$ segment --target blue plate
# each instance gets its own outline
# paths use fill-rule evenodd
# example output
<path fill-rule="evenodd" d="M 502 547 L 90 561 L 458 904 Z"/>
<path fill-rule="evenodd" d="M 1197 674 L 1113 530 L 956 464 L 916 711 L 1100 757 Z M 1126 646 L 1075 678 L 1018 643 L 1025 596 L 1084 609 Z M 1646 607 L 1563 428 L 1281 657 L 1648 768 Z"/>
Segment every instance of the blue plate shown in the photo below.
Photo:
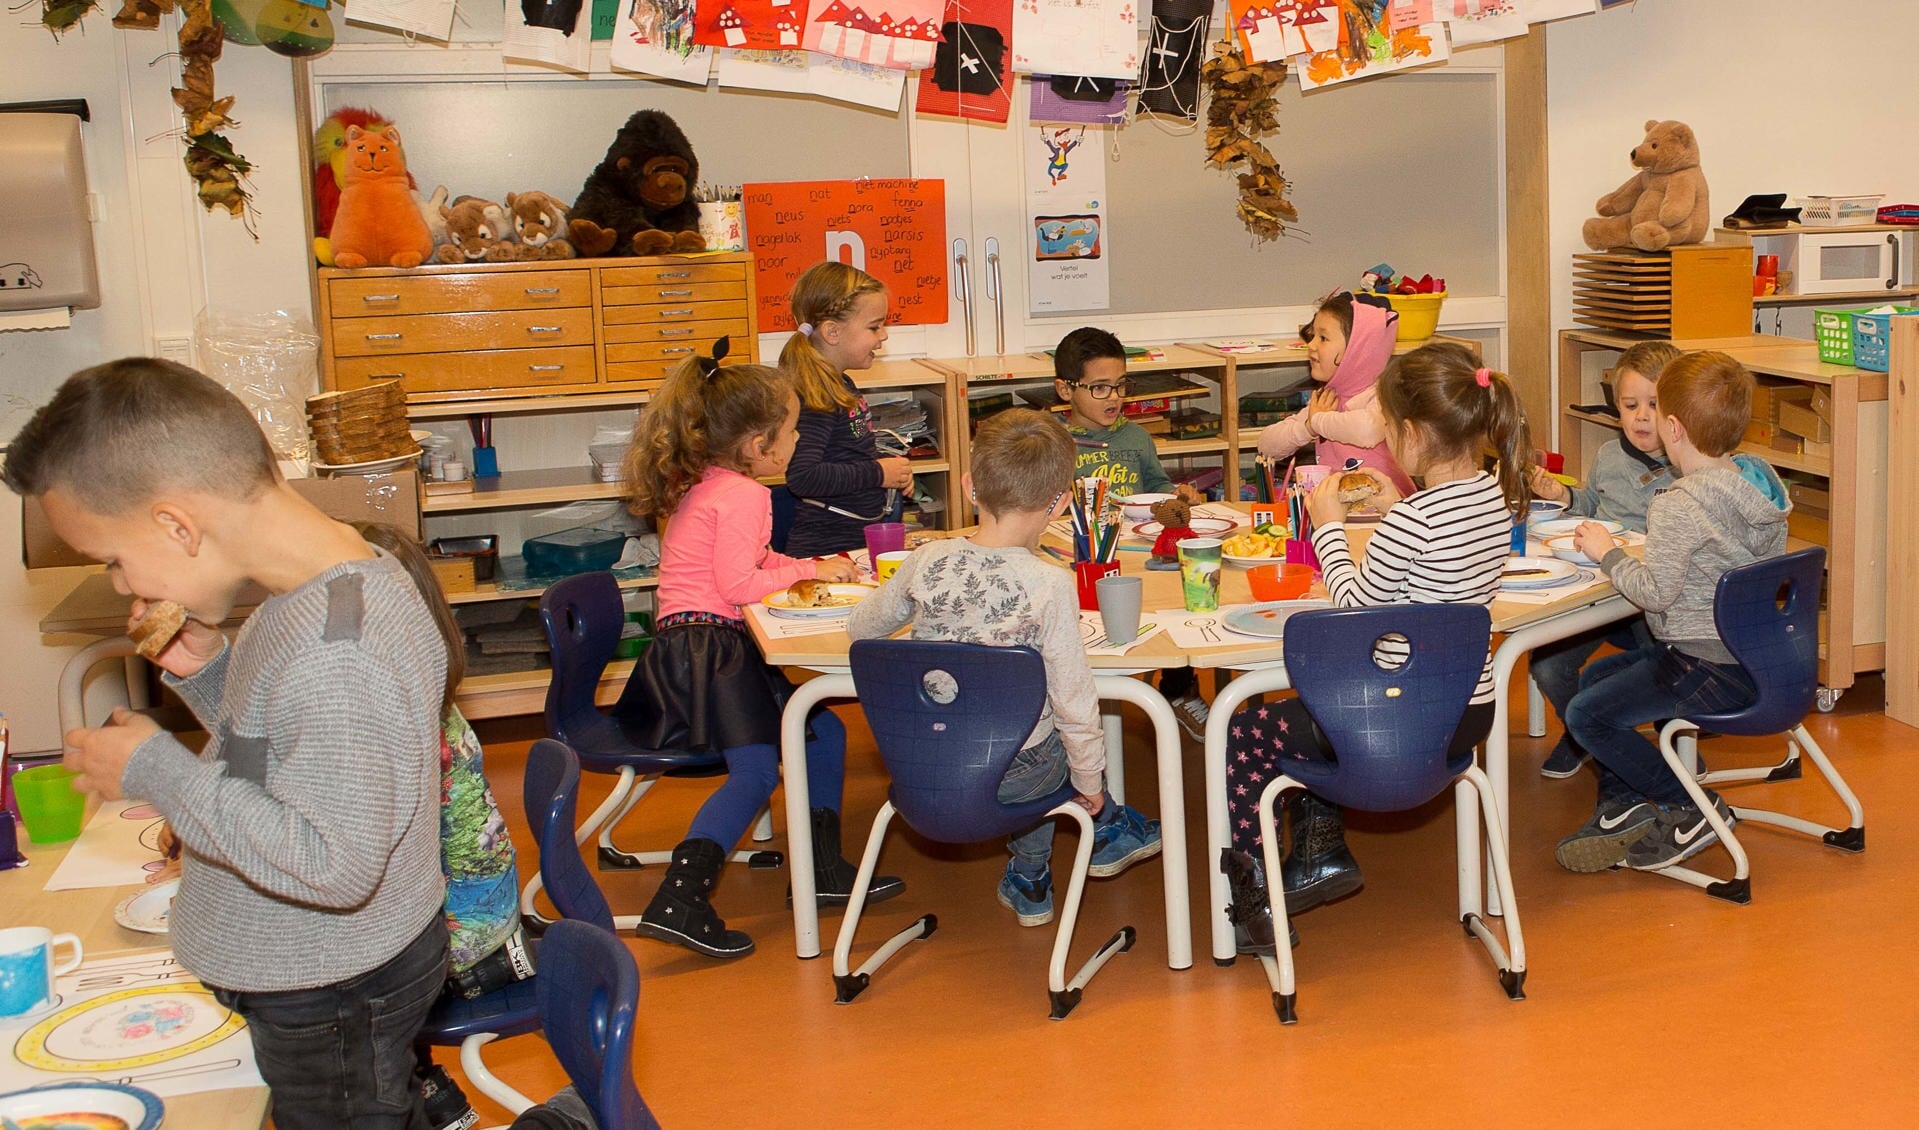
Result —
<path fill-rule="evenodd" d="M 1230 630 L 1252 636 L 1277 639 L 1283 638 L 1284 622 L 1299 612 L 1332 607 L 1328 600 L 1294 600 L 1258 604 L 1234 610 L 1223 617 L 1220 623 Z"/>
<path fill-rule="evenodd" d="M 160 1098 L 147 1090 L 120 1084 L 88 1082 L 84 1083 L 56 1083 L 0 1095 L 0 1116 L 16 1123 L 53 1127 L 69 1125 L 58 1121 L 47 1121 L 48 1117 L 62 1114 L 104 1116 L 118 1120 L 131 1130 L 157 1130 L 162 1125 L 163 1107 Z M 72 1125 L 96 1125 L 92 1121 Z"/>

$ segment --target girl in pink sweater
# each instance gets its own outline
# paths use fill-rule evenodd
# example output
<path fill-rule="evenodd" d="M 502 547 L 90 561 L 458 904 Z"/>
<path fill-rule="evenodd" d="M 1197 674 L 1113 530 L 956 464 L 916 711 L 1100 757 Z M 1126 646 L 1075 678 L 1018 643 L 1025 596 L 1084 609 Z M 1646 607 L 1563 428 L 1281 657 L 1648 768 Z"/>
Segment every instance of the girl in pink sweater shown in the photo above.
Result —
<path fill-rule="evenodd" d="M 656 637 L 617 708 L 628 730 L 643 747 L 720 753 L 728 769 L 725 783 L 702 805 L 637 928 L 638 933 L 716 957 L 741 957 L 755 948 L 746 933 L 728 929 L 708 899 L 728 853 L 768 801 L 779 778 L 781 711 L 792 685 L 761 658 L 745 626 L 742 607 L 805 578 L 851 582 L 854 568 L 847 559 L 798 560 L 771 551 L 771 492 L 757 479 L 784 473 L 796 443 L 799 402 L 790 379 L 779 369 L 754 365 L 721 366 L 728 342 L 721 337 L 709 357 L 694 357 L 673 374 L 640 415 L 626 460 L 632 510 L 663 523 Z M 809 719 L 808 778 L 813 800 L 814 860 L 790 863 L 815 867 L 820 903 L 843 905 L 849 897 L 857 869 L 840 855 L 839 818 L 846 732 L 836 716 L 821 708 Z M 897 895 L 904 884 L 890 876 L 875 878 L 870 898 Z"/>
<path fill-rule="evenodd" d="M 1310 378 L 1319 385 L 1307 408 L 1270 426 L 1261 432 L 1257 447 L 1261 455 L 1282 459 L 1309 443 L 1317 440 L 1316 463 L 1338 469 L 1352 457 L 1387 474 L 1403 497 L 1416 489 L 1385 446 L 1385 430 L 1376 390 L 1377 381 L 1394 354 L 1397 316 L 1382 299 L 1342 292 L 1325 299 L 1300 335 L 1306 343 Z"/>

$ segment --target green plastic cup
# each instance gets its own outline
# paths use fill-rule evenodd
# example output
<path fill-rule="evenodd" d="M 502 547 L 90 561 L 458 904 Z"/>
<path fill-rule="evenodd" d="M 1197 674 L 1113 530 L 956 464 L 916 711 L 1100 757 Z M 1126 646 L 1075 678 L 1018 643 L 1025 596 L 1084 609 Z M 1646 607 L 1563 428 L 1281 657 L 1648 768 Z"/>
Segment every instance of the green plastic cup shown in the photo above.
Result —
<path fill-rule="evenodd" d="M 71 782 L 77 774 L 60 765 L 48 765 L 22 769 L 13 775 L 13 788 L 18 806 L 30 838 L 36 845 L 64 842 L 76 838 L 81 830 L 87 797 L 72 787 Z"/>
<path fill-rule="evenodd" d="M 1218 609 L 1222 561 L 1222 540 L 1215 538 L 1187 538 L 1177 542 L 1185 609 L 1191 612 L 1210 612 Z"/>

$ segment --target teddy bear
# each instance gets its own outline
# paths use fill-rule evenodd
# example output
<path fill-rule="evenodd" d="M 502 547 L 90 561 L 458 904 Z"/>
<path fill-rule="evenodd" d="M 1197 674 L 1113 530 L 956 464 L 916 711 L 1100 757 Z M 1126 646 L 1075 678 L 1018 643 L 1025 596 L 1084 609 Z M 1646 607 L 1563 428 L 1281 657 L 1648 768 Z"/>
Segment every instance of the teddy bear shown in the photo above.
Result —
<path fill-rule="evenodd" d="M 334 265 L 348 269 L 389 266 L 404 268 L 419 266 L 433 251 L 433 238 L 414 197 L 398 128 L 392 126 L 376 131 L 348 125 L 341 144 L 346 156 L 340 170 L 340 196 L 330 235 L 330 249 Z"/>
<path fill-rule="evenodd" d="M 565 206 L 549 194 L 537 190 L 519 193 L 509 193 L 506 198 L 506 210 L 510 217 L 513 235 L 517 242 L 517 258 L 524 260 L 572 259 L 577 253 L 566 236 L 568 218 Z"/>
<path fill-rule="evenodd" d="M 1146 568 L 1156 570 L 1175 570 L 1179 568 L 1177 544 L 1179 540 L 1196 536 L 1190 524 L 1192 507 L 1190 500 L 1183 493 L 1153 504 L 1151 512 L 1162 528 L 1155 539 Z"/>
<path fill-rule="evenodd" d="M 1683 122 L 1650 120 L 1645 123 L 1645 139 L 1629 153 L 1632 165 L 1639 171 L 1619 188 L 1600 199 L 1594 207 L 1600 216 L 1585 221 L 1582 234 L 1587 246 L 1597 251 L 1631 247 L 1646 251 L 1659 251 L 1672 246 L 1702 242 L 1711 229 L 1707 183 L 1699 164 L 1699 147 L 1692 129 Z"/>
<path fill-rule="evenodd" d="M 498 203 L 470 196 L 463 195 L 454 199 L 451 206 L 441 205 L 440 212 L 447 225 L 447 242 L 438 248 L 434 257 L 441 263 L 508 262 L 517 258 L 513 240 L 513 226 L 504 208 Z"/>
<path fill-rule="evenodd" d="M 705 250 L 705 243 L 700 234 L 698 207 L 691 195 L 698 176 L 698 163 L 689 141 L 671 117 L 657 110 L 636 111 L 620 129 L 603 159 L 588 177 L 571 209 L 569 236 L 581 255 L 652 255 Z"/>

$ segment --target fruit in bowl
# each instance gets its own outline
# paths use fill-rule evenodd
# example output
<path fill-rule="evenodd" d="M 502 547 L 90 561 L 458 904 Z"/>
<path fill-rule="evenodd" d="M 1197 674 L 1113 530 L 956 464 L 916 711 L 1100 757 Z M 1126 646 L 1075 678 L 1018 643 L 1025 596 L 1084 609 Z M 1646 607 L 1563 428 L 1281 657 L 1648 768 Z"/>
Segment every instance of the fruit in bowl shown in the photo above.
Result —
<path fill-rule="evenodd" d="M 1263 558 L 1275 556 L 1282 548 L 1280 540 L 1264 533 L 1255 532 L 1235 535 L 1224 539 L 1222 546 L 1222 553 L 1228 557 Z"/>

